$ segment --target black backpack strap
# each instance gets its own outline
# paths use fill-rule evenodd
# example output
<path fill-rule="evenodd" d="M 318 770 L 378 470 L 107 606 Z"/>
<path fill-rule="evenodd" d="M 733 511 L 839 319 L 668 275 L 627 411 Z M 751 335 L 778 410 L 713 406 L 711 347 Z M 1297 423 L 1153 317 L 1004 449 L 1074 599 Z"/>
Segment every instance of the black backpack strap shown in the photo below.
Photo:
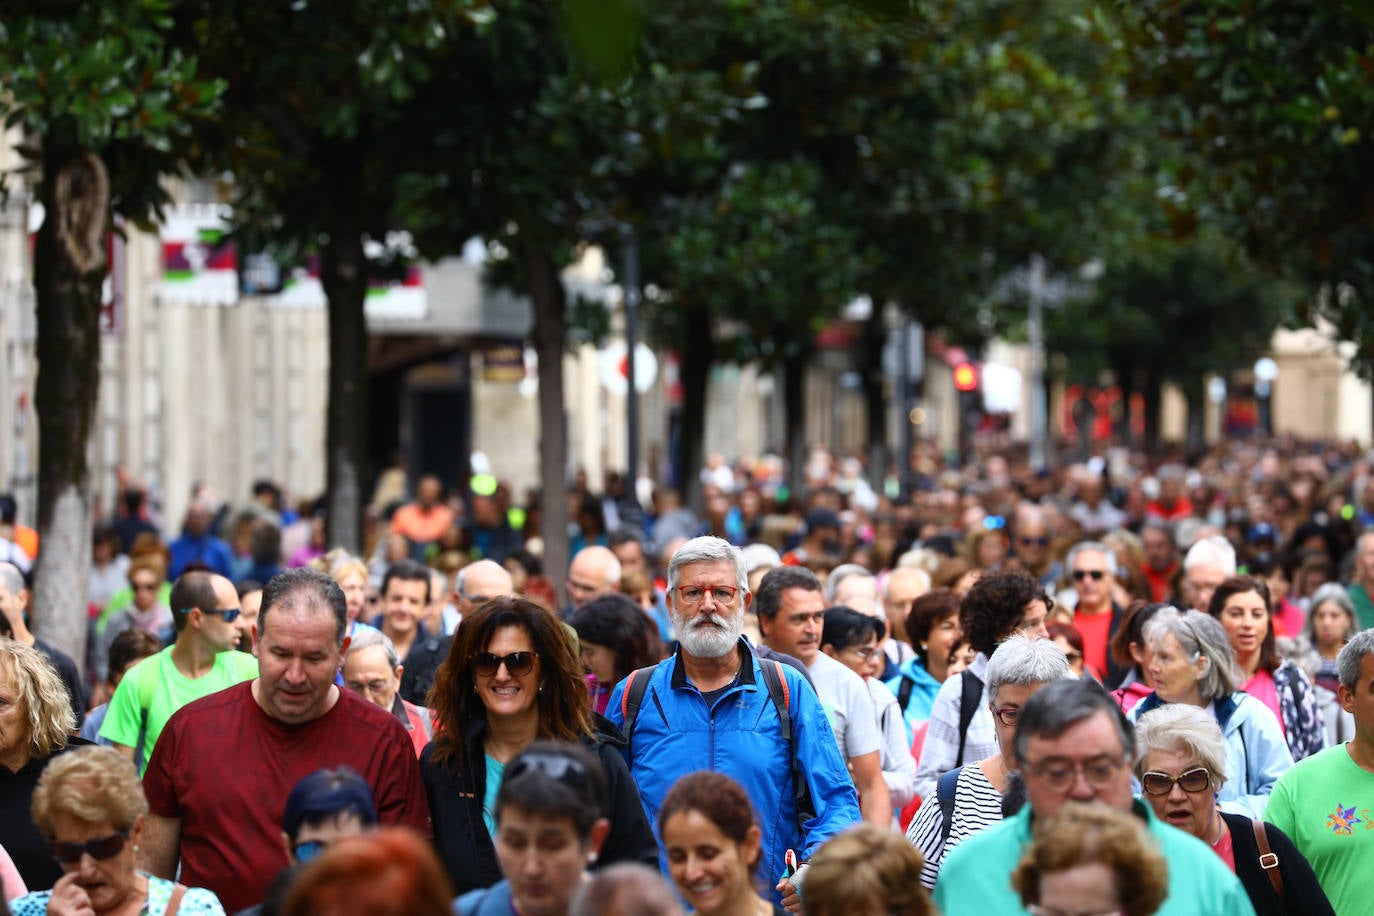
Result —
<path fill-rule="evenodd" d="M 958 752 L 955 763 L 957 768 L 963 764 L 968 729 L 980 703 L 983 689 L 983 681 L 966 668 L 961 674 L 961 692 Z"/>
<path fill-rule="evenodd" d="M 897 696 L 899 709 L 905 714 L 913 692 L 915 683 L 914 679 L 906 675 L 902 675 Z"/>
<path fill-rule="evenodd" d="M 801 768 L 792 729 L 790 710 L 790 691 L 780 662 L 760 659 L 759 665 L 767 689 L 779 716 L 781 736 L 788 748 L 789 766 L 794 785 L 794 792 L 799 821 L 802 824 L 815 818 L 816 812 L 809 785 Z"/>
<path fill-rule="evenodd" d="M 621 729 L 629 748 L 640 707 L 647 692 L 655 666 L 647 666 L 632 671 L 627 678 L 621 701 L 622 722 Z"/>
<path fill-rule="evenodd" d="M 952 816 L 956 799 L 957 783 L 962 767 L 957 767 L 941 775 L 937 783 L 937 797 L 942 817 L 941 838 L 941 846 L 947 845 L 952 823 Z"/>

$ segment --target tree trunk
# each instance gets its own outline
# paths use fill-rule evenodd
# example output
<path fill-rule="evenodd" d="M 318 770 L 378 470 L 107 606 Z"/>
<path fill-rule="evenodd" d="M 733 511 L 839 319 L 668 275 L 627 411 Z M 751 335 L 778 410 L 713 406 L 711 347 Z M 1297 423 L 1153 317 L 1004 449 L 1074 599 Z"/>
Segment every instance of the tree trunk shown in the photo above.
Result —
<path fill-rule="evenodd" d="M 362 546 L 362 509 L 368 472 L 368 366 L 365 303 L 368 278 L 367 260 L 363 250 L 363 225 L 351 191 L 363 185 L 361 161 L 355 151 L 344 149 L 331 165 L 331 187 L 338 189 L 329 213 L 327 238 L 321 253 L 321 282 L 328 301 L 329 335 L 329 382 L 327 432 L 327 530 L 330 544 L 358 553 Z"/>
<path fill-rule="evenodd" d="M 41 198 L 46 215 L 35 244 L 38 371 L 35 398 L 39 427 L 38 529 L 41 546 L 36 568 L 30 621 L 35 634 L 78 660 L 84 660 L 87 628 L 86 593 L 91 553 L 91 502 L 87 450 L 99 386 L 100 344 L 98 323 L 102 283 L 108 269 L 104 239 L 110 223 L 110 187 L 105 166 L 97 154 L 50 148 L 44 150 Z"/>
<path fill-rule="evenodd" d="M 786 454 L 788 461 L 787 484 L 793 499 L 800 500 L 804 498 L 806 486 L 805 468 L 806 462 L 806 441 L 804 383 L 809 350 L 804 350 L 793 357 L 784 360 L 784 395 Z"/>
<path fill-rule="evenodd" d="M 702 466 L 706 403 L 709 375 L 715 356 L 709 309 L 699 304 L 685 306 L 683 318 L 684 336 L 682 347 L 681 381 L 683 393 L 682 420 L 678 448 L 677 463 L 681 476 L 680 486 L 685 504 L 700 514 L 704 509 L 700 472 Z"/>
<path fill-rule="evenodd" d="M 1200 380 L 1195 384 L 1188 384 L 1183 387 L 1187 408 L 1187 417 L 1185 447 L 1185 452 L 1190 458 L 1201 453 L 1205 447 L 1204 419 L 1205 415 L 1205 394 Z"/>
<path fill-rule="evenodd" d="M 1117 384 L 1121 392 L 1120 404 L 1121 410 L 1116 426 L 1120 442 L 1128 448 L 1133 448 L 1135 444 L 1132 426 L 1131 400 L 1136 391 L 1137 378 L 1134 366 L 1128 359 L 1113 367 Z"/>
<path fill-rule="evenodd" d="M 875 303 L 872 313 L 864 325 L 860 351 L 861 373 L 866 411 L 866 448 L 868 467 L 868 481 L 875 493 L 882 493 L 889 453 L 887 435 L 888 400 L 885 396 L 883 353 L 887 330 L 881 307 Z"/>
<path fill-rule="evenodd" d="M 1145 412 L 1144 423 L 1143 447 L 1148 457 L 1156 457 L 1160 452 L 1160 436 L 1162 401 L 1162 379 L 1157 368 L 1146 369 L 1143 395 Z"/>
<path fill-rule="evenodd" d="M 527 283 L 534 309 L 533 340 L 538 359 L 540 432 L 539 449 L 542 481 L 540 511 L 544 569 L 556 585 L 563 581 L 569 564 L 566 416 L 564 406 L 563 361 L 566 334 L 566 296 L 557 265 L 545 250 L 533 249 L 522 252 Z"/>

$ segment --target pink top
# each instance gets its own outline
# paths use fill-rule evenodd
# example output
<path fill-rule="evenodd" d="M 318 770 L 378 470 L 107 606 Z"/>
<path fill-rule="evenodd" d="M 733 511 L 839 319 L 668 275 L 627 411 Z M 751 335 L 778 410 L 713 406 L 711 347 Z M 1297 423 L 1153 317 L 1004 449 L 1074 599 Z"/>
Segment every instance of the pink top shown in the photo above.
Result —
<path fill-rule="evenodd" d="M 1306 618 L 1302 608 L 1285 598 L 1277 607 L 1273 615 L 1273 624 L 1275 635 L 1281 637 L 1296 637 L 1302 632 Z"/>
<path fill-rule="evenodd" d="M 1274 714 L 1284 732 L 1283 719 L 1277 692 L 1271 673 L 1261 667 L 1242 687 L 1242 690 L 1264 703 Z"/>
<path fill-rule="evenodd" d="M 1212 844 L 1212 848 L 1217 854 L 1226 864 L 1233 874 L 1236 870 L 1234 852 L 1233 840 L 1229 829 L 1224 829 L 1221 836 L 1215 844 Z"/>

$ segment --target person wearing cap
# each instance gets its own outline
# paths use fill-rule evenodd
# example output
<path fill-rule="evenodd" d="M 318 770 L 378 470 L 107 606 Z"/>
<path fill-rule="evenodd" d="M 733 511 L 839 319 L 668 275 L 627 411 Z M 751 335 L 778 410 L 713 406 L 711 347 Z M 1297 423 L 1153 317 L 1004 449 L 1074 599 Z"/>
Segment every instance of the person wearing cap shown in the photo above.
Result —
<path fill-rule="evenodd" d="M 804 517 L 804 528 L 800 543 L 784 555 L 783 560 L 784 565 L 804 565 L 812 560 L 823 558 L 836 558 L 840 552 L 840 535 L 841 521 L 839 515 L 834 510 L 821 506 L 816 506 L 808 510 Z"/>
<path fill-rule="evenodd" d="M 233 651 L 240 637 L 235 623 L 241 611 L 237 590 L 227 578 L 207 571 L 194 571 L 183 574 L 174 584 L 170 597 L 176 636 L 173 644 L 129 669 L 111 698 L 100 735 L 144 771 L 160 734 L 173 714 L 190 702 L 257 676 L 258 661 L 249 653 Z"/>

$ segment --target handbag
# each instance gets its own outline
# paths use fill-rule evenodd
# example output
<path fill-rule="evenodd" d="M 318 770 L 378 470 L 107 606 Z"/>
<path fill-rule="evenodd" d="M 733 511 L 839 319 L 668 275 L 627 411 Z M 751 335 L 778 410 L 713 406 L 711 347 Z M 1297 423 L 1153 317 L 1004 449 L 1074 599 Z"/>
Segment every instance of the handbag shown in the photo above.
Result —
<path fill-rule="evenodd" d="M 1281 900 L 1283 896 L 1283 884 L 1281 875 L 1278 869 L 1278 857 L 1274 854 L 1268 841 L 1264 821 L 1257 819 L 1252 819 L 1252 828 L 1260 854 L 1259 859 L 1259 864 L 1265 871 L 1276 894 Z"/>

